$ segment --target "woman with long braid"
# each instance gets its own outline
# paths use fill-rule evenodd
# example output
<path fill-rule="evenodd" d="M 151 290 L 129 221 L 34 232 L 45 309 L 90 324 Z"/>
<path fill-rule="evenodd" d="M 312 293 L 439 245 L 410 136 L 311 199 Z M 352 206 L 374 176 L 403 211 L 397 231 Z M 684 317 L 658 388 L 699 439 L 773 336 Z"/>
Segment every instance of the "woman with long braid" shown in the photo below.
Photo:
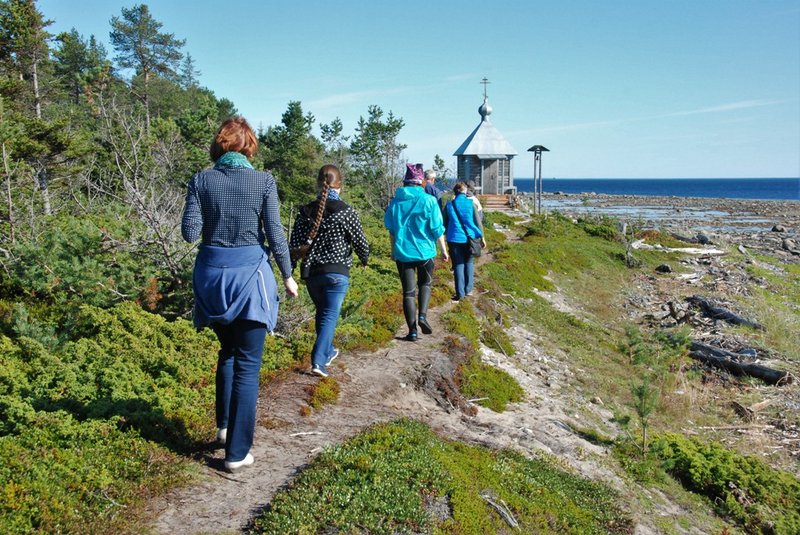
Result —
<path fill-rule="evenodd" d="M 333 346 L 334 335 L 342 304 L 349 286 L 349 273 L 352 266 L 352 252 L 356 253 L 362 265 L 366 266 L 369 255 L 369 248 L 358 213 L 339 197 L 342 186 L 341 171 L 334 165 L 325 165 L 319 171 L 317 179 L 318 199 L 300 208 L 291 234 L 290 247 L 294 251 L 305 245 L 309 246 L 301 265 L 301 275 L 316 309 L 315 318 L 316 340 L 312 350 L 312 373 L 324 377 L 328 377 L 328 367 L 339 354 L 339 350 Z"/>

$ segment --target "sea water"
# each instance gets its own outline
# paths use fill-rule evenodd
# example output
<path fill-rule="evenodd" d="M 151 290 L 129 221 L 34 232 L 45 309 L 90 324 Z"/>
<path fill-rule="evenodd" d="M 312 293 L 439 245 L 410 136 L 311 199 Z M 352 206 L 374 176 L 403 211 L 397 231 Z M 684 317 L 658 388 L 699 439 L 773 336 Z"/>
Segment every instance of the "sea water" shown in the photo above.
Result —
<path fill-rule="evenodd" d="M 800 200 L 800 178 L 694 178 L 674 179 L 670 178 L 650 179 L 569 179 L 543 178 L 542 183 L 543 192 L 549 193 L 558 192 L 576 194 L 593 192 L 598 194 L 719 198 L 777 200 Z M 520 193 L 533 192 L 534 187 L 532 178 L 515 178 L 514 183 Z"/>

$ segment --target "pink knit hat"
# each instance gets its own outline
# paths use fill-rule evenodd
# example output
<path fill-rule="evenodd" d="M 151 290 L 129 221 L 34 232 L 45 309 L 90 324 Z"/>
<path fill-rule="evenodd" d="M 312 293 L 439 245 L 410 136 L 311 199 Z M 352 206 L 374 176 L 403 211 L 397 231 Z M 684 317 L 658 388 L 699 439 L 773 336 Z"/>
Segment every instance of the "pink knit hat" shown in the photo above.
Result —
<path fill-rule="evenodd" d="M 406 164 L 407 169 L 404 178 L 404 184 L 411 185 L 422 185 L 424 180 L 424 172 L 422 163 L 413 164 Z"/>

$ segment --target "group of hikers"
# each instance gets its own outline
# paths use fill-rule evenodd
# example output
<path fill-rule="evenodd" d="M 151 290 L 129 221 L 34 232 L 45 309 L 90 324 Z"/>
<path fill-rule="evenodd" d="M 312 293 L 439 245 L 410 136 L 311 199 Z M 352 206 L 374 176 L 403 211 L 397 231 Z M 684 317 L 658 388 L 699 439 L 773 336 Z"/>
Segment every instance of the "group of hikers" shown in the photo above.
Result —
<path fill-rule="evenodd" d="M 300 209 L 287 241 L 280 218 L 280 207 L 275 179 L 269 172 L 255 170 L 250 162 L 259 148 L 255 133 L 243 117 L 233 117 L 222 122 L 209 148 L 214 167 L 200 171 L 188 182 L 181 232 L 186 242 L 201 240 L 194 266 L 193 285 L 195 302 L 193 320 L 196 328 L 211 327 L 220 343 L 216 373 L 216 410 L 217 442 L 225 447 L 225 469 L 234 473 L 253 465 L 254 459 L 250 451 L 253 444 L 261 362 L 266 335 L 276 327 L 279 297 L 269 256 L 274 257 L 288 297 L 298 297 L 298 285 L 292 274 L 297 265 L 315 308 L 315 342 L 311 355 L 311 373 L 325 378 L 329 373 L 328 366 L 340 355 L 333 343 L 335 330 L 348 288 L 354 253 L 365 267 L 371 252 L 358 213 L 340 198 L 344 181 L 336 165 L 323 165 L 316 178 L 317 198 Z M 435 185 L 436 172 L 423 170 L 422 164 L 408 165 L 403 182 L 386 210 L 383 221 L 390 235 L 392 258 L 396 263 L 402 288 L 404 317 L 409 331 L 404 340 L 416 342 L 419 330 L 425 335 L 434 332 L 427 318 L 437 248 L 445 261 L 452 260 L 455 301 L 473 293 L 474 258 L 485 246 L 482 208 L 470 184 L 458 182 L 453 189 L 454 198 L 444 203 L 444 192 Z"/>

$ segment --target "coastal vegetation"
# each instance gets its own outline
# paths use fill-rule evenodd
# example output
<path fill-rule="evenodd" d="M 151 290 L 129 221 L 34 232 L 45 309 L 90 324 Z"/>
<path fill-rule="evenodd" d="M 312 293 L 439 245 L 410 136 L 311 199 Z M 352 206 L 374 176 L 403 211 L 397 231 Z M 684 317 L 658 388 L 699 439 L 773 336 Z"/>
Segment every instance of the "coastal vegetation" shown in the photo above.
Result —
<path fill-rule="evenodd" d="M 604 486 L 573 475 L 548 459 L 529 459 L 510 451 L 496 451 L 442 439 L 425 426 L 409 419 L 373 427 L 346 443 L 328 449 L 297 477 L 290 487 L 272 500 L 269 510 L 254 522 L 254 531 L 258 533 L 320 533 L 332 530 L 347 532 L 364 531 L 369 533 L 424 532 L 473 534 L 500 533 L 517 526 L 530 533 L 631 533 L 630 520 L 618 506 L 616 494 Z M 490 502 L 514 512 L 506 517 L 490 513 Z"/>
<path fill-rule="evenodd" d="M 209 330 L 196 331 L 191 325 L 193 248 L 177 235 L 186 181 L 208 163 L 207 146 L 220 120 L 236 113 L 236 104 L 202 86 L 185 41 L 165 30 L 146 4 L 126 8 L 109 22 L 114 57 L 93 37 L 74 31 L 49 35 L 49 22 L 33 0 L 0 0 L 0 151 L 3 181 L 0 226 L 0 527 L 2 533 L 120 533 L 145 531 L 147 501 L 198 478 L 198 461 L 212 449 L 216 339 Z M 689 518 L 677 519 L 717 533 L 797 533 L 798 479 L 784 470 L 786 458 L 753 459 L 758 446 L 700 431 L 730 420 L 731 409 L 714 398 L 732 390 L 757 399 L 759 393 L 688 361 L 686 329 L 632 322 L 625 309 L 642 284 L 651 284 L 655 267 L 667 261 L 678 265 L 679 253 L 653 250 L 627 251 L 615 219 L 572 218 L 556 213 L 524 219 L 490 212 L 486 222 L 490 256 L 479 268 L 478 295 L 449 309 L 443 318 L 442 352 L 453 366 L 454 394 L 468 411 L 507 411 L 531 399 L 516 379 L 484 357 L 489 350 L 513 363 L 521 355 L 512 331 L 518 327 L 535 334 L 538 351 L 569 364 L 575 377 L 562 389 L 576 418 L 575 433 L 614 452 L 600 461 L 632 487 L 624 492 L 579 476 L 556 456 L 526 456 L 449 440 L 411 418 L 379 425 L 319 454 L 253 523 L 257 531 L 311 533 L 329 529 L 382 532 L 493 533 L 510 529 L 501 507 L 528 532 L 631 533 L 636 516 L 651 512 L 650 487 L 682 502 Z M 259 130 L 260 150 L 253 164 L 276 175 L 287 229 L 299 205 L 311 200 L 313 174 L 322 162 L 336 162 L 345 172 L 344 198 L 359 210 L 373 254 L 367 267 L 355 267 L 336 336 L 337 348 L 371 352 L 391 342 L 403 322 L 400 291 L 380 213 L 401 177 L 404 120 L 373 104 L 349 134 L 338 119 L 320 126 L 299 101 L 290 101 L 279 121 Z M 793 371 L 800 362 L 800 269 L 768 255 L 755 255 L 746 268 L 751 277 L 739 303 L 766 327 L 731 329 L 764 352 L 781 356 Z M 313 336 L 313 308 L 305 291 L 297 301 L 283 299 L 279 326 L 266 342 L 261 380 L 278 381 L 294 368 L 307 367 Z M 339 402 L 340 384 L 330 377 L 307 391 L 308 414 Z M 438 261 L 431 306 L 446 304 L 451 296 L 449 267 Z M 631 228 L 637 238 L 672 247 L 676 240 L 664 232 Z M 585 408 L 592 398 L 615 416 L 606 419 Z M 434 165 L 444 180 L 452 173 L 438 156 Z M 798 425 L 796 410 L 782 421 Z"/>

